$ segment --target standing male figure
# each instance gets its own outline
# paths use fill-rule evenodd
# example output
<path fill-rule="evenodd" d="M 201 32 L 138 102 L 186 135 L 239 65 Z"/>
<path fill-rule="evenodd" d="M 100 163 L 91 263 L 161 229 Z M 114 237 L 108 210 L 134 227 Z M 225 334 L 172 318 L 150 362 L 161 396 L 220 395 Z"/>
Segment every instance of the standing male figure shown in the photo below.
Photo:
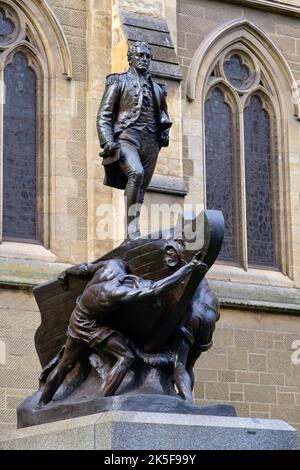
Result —
<path fill-rule="evenodd" d="M 153 175 L 160 148 L 169 144 L 169 130 L 172 124 L 169 118 L 166 101 L 166 87 L 153 81 L 149 72 L 151 57 L 151 50 L 147 42 L 136 42 L 128 48 L 129 70 L 125 73 L 108 75 L 104 94 L 100 106 L 97 118 L 97 125 L 100 143 L 104 151 L 100 154 L 103 158 L 103 164 L 105 168 L 105 177 L 104 184 L 120 189 L 125 189 L 126 219 L 126 230 L 125 239 L 136 239 L 140 234 L 138 224 L 140 209 L 147 188 Z"/>

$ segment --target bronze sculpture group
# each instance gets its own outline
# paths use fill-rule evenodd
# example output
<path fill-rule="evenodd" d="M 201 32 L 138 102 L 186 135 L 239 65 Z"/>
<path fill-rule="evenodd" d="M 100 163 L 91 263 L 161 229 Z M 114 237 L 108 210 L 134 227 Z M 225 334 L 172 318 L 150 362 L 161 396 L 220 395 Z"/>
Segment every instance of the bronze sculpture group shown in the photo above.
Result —
<path fill-rule="evenodd" d="M 110 406 L 109 397 L 133 397 L 128 409 L 134 409 L 134 402 L 143 397 L 173 398 L 177 402 L 192 403 L 194 382 L 193 367 L 200 354 L 212 347 L 212 337 L 219 314 L 218 299 L 210 288 L 204 276 L 215 260 L 220 250 L 224 232 L 224 222 L 221 212 L 205 211 L 202 215 L 201 229 L 204 233 L 204 241 L 200 249 L 190 249 L 183 229 L 181 234 L 165 237 L 164 233 L 144 238 L 140 236 L 138 219 L 145 192 L 152 177 L 160 148 L 168 145 L 170 122 L 166 102 L 166 87 L 154 82 L 149 73 L 151 51 L 147 43 L 138 42 L 129 47 L 128 55 L 130 68 L 126 73 L 108 75 L 97 119 L 97 123 L 105 173 L 105 184 L 125 190 L 126 208 L 125 241 L 116 249 L 96 261 L 69 268 L 54 281 L 35 288 L 34 293 L 42 315 L 42 323 L 36 334 L 36 348 L 43 367 L 39 391 L 24 401 L 18 409 L 18 427 L 100 411 Z M 146 398 L 142 403 L 144 411 L 150 408 Z M 166 411 L 160 404 L 157 411 Z"/>

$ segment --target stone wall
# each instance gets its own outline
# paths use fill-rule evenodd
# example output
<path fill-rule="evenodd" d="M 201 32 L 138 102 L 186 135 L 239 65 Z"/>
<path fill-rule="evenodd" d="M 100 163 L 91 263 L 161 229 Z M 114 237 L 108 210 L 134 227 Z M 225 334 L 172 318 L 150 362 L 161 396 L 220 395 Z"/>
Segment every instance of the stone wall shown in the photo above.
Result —
<path fill-rule="evenodd" d="M 297 317 L 254 312 L 223 309 L 221 313 L 221 318 L 217 325 L 212 349 L 202 355 L 196 364 L 195 385 L 194 395 L 198 403 L 230 403 L 235 406 L 239 416 L 247 416 L 276 419 L 282 419 L 292 425 L 300 431 L 300 365 L 293 365 L 291 357 L 293 353 L 293 342 L 300 339 L 300 323 Z"/>
<path fill-rule="evenodd" d="M 0 340 L 2 345 L 0 359 L 0 430 L 15 429 L 16 425 L 16 408 L 23 399 L 33 393 L 38 388 L 38 379 L 40 371 L 40 366 L 34 345 L 34 334 L 40 323 L 40 315 L 35 301 L 31 292 L 27 290 L 9 289 L 0 288 Z"/>
<path fill-rule="evenodd" d="M 175 0 L 150 2 L 146 0 L 141 2 L 123 0 L 112 2 L 108 0 L 48 0 L 67 38 L 73 62 L 73 77 L 70 81 L 60 75 L 53 84 L 50 107 L 55 119 L 55 131 L 51 145 L 55 159 L 51 162 L 52 180 L 51 191 L 50 248 L 56 255 L 43 251 L 45 262 L 38 275 L 45 280 L 63 269 L 56 261 L 72 263 L 93 259 L 112 248 L 121 236 L 118 229 L 110 243 L 97 240 L 98 207 L 101 202 L 119 204 L 120 194 L 102 186 L 103 171 L 98 157 L 99 149 L 95 120 L 100 98 L 103 92 L 106 75 L 112 71 L 112 60 L 116 65 L 118 58 L 112 51 L 114 28 L 113 19 L 121 7 L 137 13 L 165 16 L 171 31 L 185 79 L 193 56 L 199 46 L 212 31 L 230 21 L 241 18 L 246 19 L 261 28 L 277 46 L 287 61 L 296 79 L 300 81 L 300 18 L 248 8 L 241 2 L 230 3 L 212 0 L 179 0 L 177 6 L 177 35 Z M 300 339 L 300 317 L 280 314 L 280 305 L 277 314 L 254 310 L 244 310 L 242 306 L 237 310 L 224 309 L 215 334 L 215 347 L 201 357 L 196 366 L 195 398 L 201 403 L 233 403 L 240 416 L 252 416 L 283 419 L 300 429 L 300 367 L 291 363 L 292 341 Z M 27 284 L 39 282 L 32 274 L 37 272 L 36 259 L 41 261 L 41 251 L 34 255 L 23 247 L 19 254 L 19 260 L 11 261 L 16 255 L 14 247 L 8 257 L 4 243 L 1 248 L 2 266 L 0 281 L 7 283 L 0 290 L 0 430 L 15 428 L 16 418 L 15 409 L 19 402 L 37 388 L 40 366 L 34 347 L 34 333 L 40 322 L 39 312 L 30 290 L 8 288 L 13 272 L 18 284 L 25 284 L 24 277 L 30 264 L 31 274 Z M 157 174 L 184 178 L 189 185 L 187 200 L 204 204 L 204 188 L 202 142 L 199 136 L 201 118 L 195 120 L 195 110 L 186 101 L 184 80 L 181 90 L 176 82 L 169 85 L 170 114 L 175 117 L 176 124 L 171 131 L 172 146 L 162 154 L 157 167 Z M 259 290 L 262 302 L 264 285 L 287 289 L 300 287 L 300 208 L 299 189 L 300 185 L 299 124 L 291 112 L 288 123 L 289 155 L 288 165 L 290 185 L 291 217 L 293 231 L 291 265 L 293 280 L 280 273 L 253 270 L 247 273 L 240 269 L 220 266 L 214 267 L 209 277 L 214 280 L 243 283 Z M 183 203 L 183 197 L 149 192 L 146 203 L 173 202 Z M 27 257 L 35 260 L 27 264 Z M 183 132 L 180 126 L 183 116 Z M 283 297 L 282 306 L 288 300 Z M 183 144 L 181 162 L 181 140 Z"/>

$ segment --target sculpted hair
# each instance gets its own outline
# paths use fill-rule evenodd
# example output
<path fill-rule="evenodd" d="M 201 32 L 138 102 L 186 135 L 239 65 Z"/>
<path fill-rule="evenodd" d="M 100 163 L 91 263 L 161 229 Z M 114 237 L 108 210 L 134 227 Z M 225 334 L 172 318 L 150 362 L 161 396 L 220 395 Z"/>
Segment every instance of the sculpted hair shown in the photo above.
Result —
<path fill-rule="evenodd" d="M 152 55 L 151 48 L 147 42 L 143 41 L 137 41 L 135 42 L 129 46 L 127 55 L 129 63 L 130 63 L 131 58 L 136 52 L 138 48 L 146 48 L 148 49 L 151 56 L 152 58 Z"/>

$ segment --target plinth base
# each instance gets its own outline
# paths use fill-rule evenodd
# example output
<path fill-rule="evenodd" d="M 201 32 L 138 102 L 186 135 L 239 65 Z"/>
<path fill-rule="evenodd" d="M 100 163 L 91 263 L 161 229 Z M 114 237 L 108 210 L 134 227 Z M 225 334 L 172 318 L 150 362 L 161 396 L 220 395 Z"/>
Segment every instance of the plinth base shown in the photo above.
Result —
<path fill-rule="evenodd" d="M 116 411 L 110 411 L 103 413 L 60 421 L 21 429 L 3 434 L 0 438 L 0 449 L 15 450 L 46 450 L 176 450 L 289 450 L 297 448 L 297 431 L 283 421 L 261 419 L 196 415 Z"/>
<path fill-rule="evenodd" d="M 235 408 L 231 405 L 223 405 L 225 404 L 200 406 L 177 397 L 165 395 L 124 395 L 108 397 L 80 398 L 79 400 L 75 397 L 71 399 L 52 401 L 47 405 L 40 409 L 36 408 L 37 403 L 41 392 L 37 392 L 23 401 L 17 410 L 17 427 L 20 428 L 48 423 L 87 415 L 91 415 L 114 410 L 153 413 L 165 413 L 186 414 L 191 415 L 195 414 L 221 416 L 236 416 Z"/>

